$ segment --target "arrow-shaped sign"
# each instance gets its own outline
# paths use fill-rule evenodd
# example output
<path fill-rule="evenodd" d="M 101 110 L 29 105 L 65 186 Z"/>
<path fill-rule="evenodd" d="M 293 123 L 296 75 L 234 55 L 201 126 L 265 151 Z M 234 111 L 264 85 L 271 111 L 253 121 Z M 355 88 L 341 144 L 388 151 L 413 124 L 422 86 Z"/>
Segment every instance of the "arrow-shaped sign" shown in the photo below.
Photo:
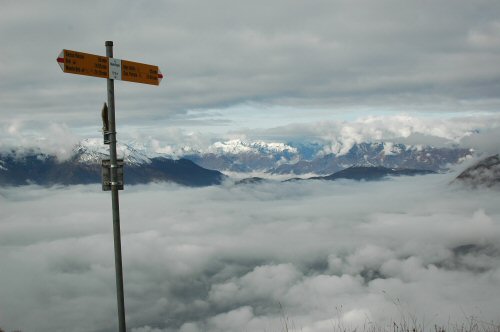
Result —
<path fill-rule="evenodd" d="M 155 85 L 159 85 L 163 76 L 158 66 L 123 60 L 69 50 L 62 50 L 57 58 L 57 61 L 63 72 L 68 73 L 120 80 Z"/>

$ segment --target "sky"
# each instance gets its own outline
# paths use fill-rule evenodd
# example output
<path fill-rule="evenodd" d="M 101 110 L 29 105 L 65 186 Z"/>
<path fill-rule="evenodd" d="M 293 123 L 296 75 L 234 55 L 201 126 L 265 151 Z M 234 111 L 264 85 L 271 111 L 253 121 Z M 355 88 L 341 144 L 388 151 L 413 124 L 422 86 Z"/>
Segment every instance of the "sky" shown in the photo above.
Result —
<path fill-rule="evenodd" d="M 20 144 L 43 140 L 71 142 L 100 135 L 100 108 L 107 99 L 105 79 L 66 74 L 61 71 L 55 60 L 62 49 L 105 55 L 105 40 L 113 40 L 115 57 L 159 66 L 165 77 L 159 87 L 119 81 L 115 82 L 118 140 L 156 139 L 166 144 L 174 137 L 205 137 L 205 146 L 214 140 L 237 136 L 255 138 L 264 130 L 289 127 L 288 136 L 284 138 L 277 133 L 269 133 L 264 139 L 291 139 L 297 124 L 315 128 L 334 123 L 330 131 L 336 131 L 335 122 L 354 122 L 373 116 L 381 117 L 378 127 L 399 125 L 391 119 L 397 115 L 409 115 L 414 122 L 456 118 L 464 123 L 481 122 L 475 129 L 498 130 L 500 78 L 500 4 L 496 1 L 368 1 L 310 1 L 288 0 L 238 2 L 226 0 L 204 1 L 71 1 L 1 0 L 0 37 L 2 48 L 0 55 L 0 139 Z M 52 137 L 54 128 L 62 136 Z M 457 129 L 451 124 L 446 129 L 452 131 Z"/>
<path fill-rule="evenodd" d="M 449 183 L 455 174 L 438 174 L 417 178 L 407 177 L 378 182 L 327 181 L 271 182 L 254 185 L 226 185 L 203 188 L 188 188 L 165 184 L 129 186 L 120 195 L 125 301 L 128 329 L 133 332 L 190 332 L 283 331 L 286 323 L 290 331 L 321 332 L 368 330 L 393 330 L 393 325 L 416 324 L 417 328 L 434 331 L 435 324 L 448 331 L 461 330 L 464 324 L 477 323 L 481 330 L 492 330 L 489 323 L 499 323 L 500 285 L 500 211 L 497 192 L 485 189 L 473 191 Z M 7 331 L 93 332 L 116 331 L 116 307 L 111 212 L 108 195 L 94 185 L 53 188 L 30 187 L 0 188 L 0 326 Z"/>

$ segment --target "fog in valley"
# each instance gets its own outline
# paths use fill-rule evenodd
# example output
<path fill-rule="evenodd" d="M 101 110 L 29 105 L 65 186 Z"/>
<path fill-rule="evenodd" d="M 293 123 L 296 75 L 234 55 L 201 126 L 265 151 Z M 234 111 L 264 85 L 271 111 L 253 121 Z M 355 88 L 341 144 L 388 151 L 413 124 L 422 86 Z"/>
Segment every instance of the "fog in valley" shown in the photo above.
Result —
<path fill-rule="evenodd" d="M 497 192 L 485 189 L 471 190 L 450 183 L 456 173 L 392 179 L 378 182 L 328 181 L 271 182 L 243 185 L 228 184 L 197 189 L 165 184 L 126 187 L 121 194 L 121 221 L 127 326 L 134 332 L 193 331 L 284 331 L 334 331 L 342 327 L 350 330 L 376 327 L 391 329 L 406 322 L 430 330 L 436 325 L 449 329 L 474 319 L 481 324 L 498 323 L 500 302 L 500 209 Z M 7 331 L 116 331 L 116 298 L 110 196 L 95 185 L 50 188 L 30 187 L 0 188 L 0 326 Z"/>

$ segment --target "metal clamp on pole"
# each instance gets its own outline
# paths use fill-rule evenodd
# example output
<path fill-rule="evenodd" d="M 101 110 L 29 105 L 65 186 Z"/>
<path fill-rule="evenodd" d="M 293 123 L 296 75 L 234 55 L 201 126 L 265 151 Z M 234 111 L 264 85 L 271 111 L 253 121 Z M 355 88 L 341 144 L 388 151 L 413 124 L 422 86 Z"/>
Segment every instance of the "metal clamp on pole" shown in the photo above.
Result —
<path fill-rule="evenodd" d="M 117 190 L 124 190 L 124 174 L 123 170 L 124 164 L 124 159 L 117 159 L 117 165 L 112 165 L 110 159 L 103 159 L 101 162 L 102 187 L 102 191 L 111 191 L 113 185 L 117 186 Z M 112 181 L 111 176 L 111 169 L 116 169 L 117 177 L 117 181 Z"/>

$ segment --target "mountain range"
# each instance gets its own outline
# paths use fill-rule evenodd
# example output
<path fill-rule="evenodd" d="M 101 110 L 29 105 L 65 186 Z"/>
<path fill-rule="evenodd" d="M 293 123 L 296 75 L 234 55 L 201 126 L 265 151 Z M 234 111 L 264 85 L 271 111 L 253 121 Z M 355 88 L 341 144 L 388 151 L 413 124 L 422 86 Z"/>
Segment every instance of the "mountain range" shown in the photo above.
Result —
<path fill-rule="evenodd" d="M 238 140 L 223 143 L 214 144 L 209 151 L 193 153 L 193 149 L 186 149 L 189 153 L 180 158 L 171 156 L 128 144 L 119 144 L 118 155 L 125 160 L 125 184 L 134 184 L 167 181 L 189 186 L 207 186 L 221 183 L 228 177 L 222 173 L 229 171 L 246 172 L 264 172 L 270 175 L 276 174 L 292 176 L 310 174 L 329 180 L 339 177 L 349 178 L 343 173 L 348 172 L 354 178 L 362 178 L 371 179 L 378 176 L 409 174 L 404 174 L 406 168 L 410 173 L 444 171 L 449 164 L 453 164 L 470 155 L 472 150 L 460 148 L 436 148 L 428 146 L 407 146 L 402 144 L 382 143 L 366 143 L 354 144 L 343 152 L 331 153 L 324 153 L 324 147 L 317 143 L 305 143 L 295 144 L 255 142 L 248 143 Z M 0 185 L 20 185 L 32 183 L 41 185 L 101 183 L 101 159 L 108 159 L 108 148 L 99 140 L 84 140 L 74 148 L 70 157 L 63 160 L 36 149 L 13 149 L 0 152 Z"/>
<path fill-rule="evenodd" d="M 454 164 L 473 154 L 471 150 L 457 147 L 443 148 L 428 146 L 408 145 L 383 142 L 370 143 L 370 142 L 352 144 L 350 147 L 343 147 L 335 152 L 325 152 L 325 147 L 317 143 L 290 143 L 277 146 L 268 146 L 260 141 L 258 145 L 237 140 L 218 145 L 223 147 L 218 150 L 184 155 L 183 157 L 193 161 L 203 167 L 220 171 L 243 172 L 257 171 L 272 174 L 281 174 L 300 175 L 307 174 L 328 175 L 353 166 L 420 169 L 434 171 L 445 171 L 450 164 Z"/>

